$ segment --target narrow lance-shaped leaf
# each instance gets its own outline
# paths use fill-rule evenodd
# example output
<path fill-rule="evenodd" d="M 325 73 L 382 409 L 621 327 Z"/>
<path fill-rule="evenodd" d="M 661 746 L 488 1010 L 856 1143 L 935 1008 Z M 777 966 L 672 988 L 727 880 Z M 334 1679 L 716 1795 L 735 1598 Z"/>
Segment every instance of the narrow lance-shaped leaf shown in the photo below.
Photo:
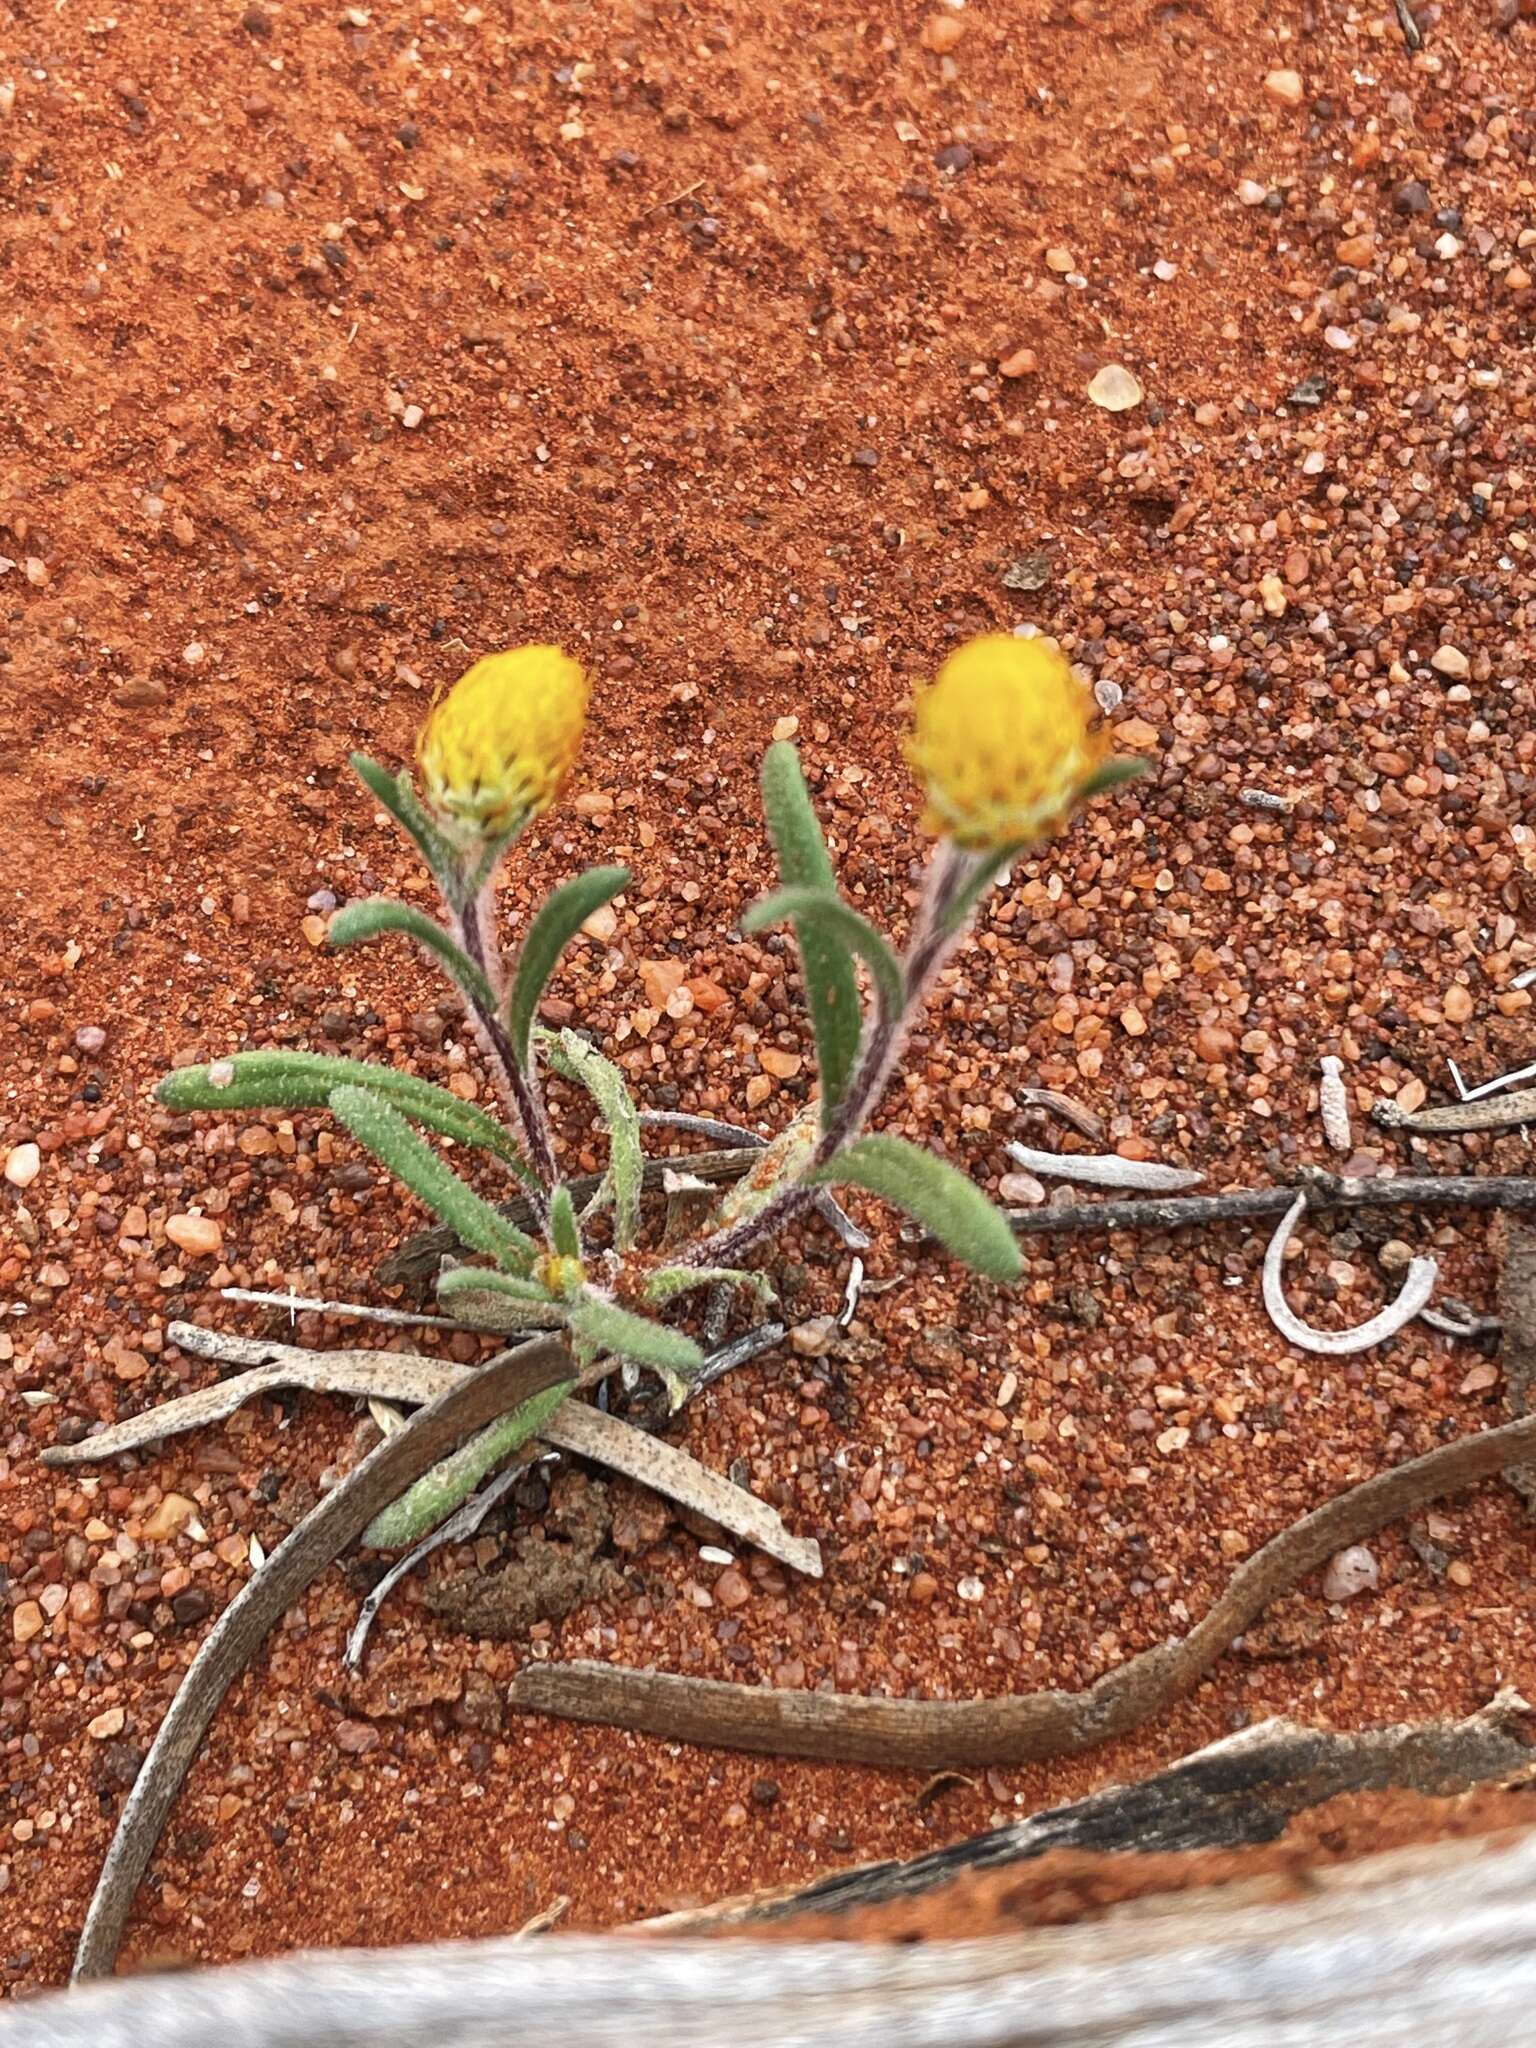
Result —
<path fill-rule="evenodd" d="M 1001 874 L 1037 842 L 1025 839 L 990 851 L 978 859 L 968 878 L 951 903 L 944 921 L 945 930 L 951 932 L 959 929 L 985 892 Z M 1114 756 L 1105 761 L 1076 791 L 1073 801 L 1079 803 L 1109 792 L 1139 778 L 1152 765 L 1143 757 Z"/>
<path fill-rule="evenodd" d="M 703 1364 L 704 1354 L 693 1338 L 589 1294 L 569 1304 L 567 1314 L 572 1333 L 598 1348 L 664 1372 L 684 1373 Z"/>
<path fill-rule="evenodd" d="M 402 932 L 437 957 L 466 997 L 485 1012 L 494 1008 L 494 998 L 486 978 L 441 925 L 417 908 L 386 898 L 374 898 L 346 906 L 332 918 L 329 928 L 329 941 L 338 948 L 365 941 L 386 932 Z"/>
<path fill-rule="evenodd" d="M 896 1137 L 874 1136 L 857 1140 L 808 1177 L 814 1184 L 859 1186 L 906 1211 L 963 1262 L 992 1279 L 1007 1281 L 1016 1278 L 1023 1267 L 1018 1245 L 1006 1218 L 967 1177 L 946 1162 Z"/>
<path fill-rule="evenodd" d="M 492 1256 L 500 1266 L 527 1273 L 538 1247 L 454 1173 L 389 1104 L 369 1089 L 349 1085 L 336 1088 L 329 1099 L 332 1110 L 368 1150 L 374 1153 L 409 1189 L 451 1227 L 466 1245 Z"/>
<path fill-rule="evenodd" d="M 482 1267 L 455 1267 L 437 1279 L 438 1301 L 457 1319 L 481 1329 L 499 1332 L 526 1331 L 564 1327 L 564 1307 L 552 1300 L 547 1291 L 534 1282 Z"/>
<path fill-rule="evenodd" d="M 542 1391 L 470 1438 L 374 1518 L 360 1537 L 362 1545 L 380 1549 L 406 1548 L 431 1532 L 495 1469 L 547 1424 L 575 1387 L 574 1378 Z"/>
<path fill-rule="evenodd" d="M 631 872 L 622 866 L 591 869 L 560 886 L 547 897 L 534 918 L 521 949 L 508 1001 L 507 1022 L 513 1053 L 520 1067 L 528 1064 L 531 1037 L 539 1001 L 566 945 L 589 917 L 626 886 Z"/>
<path fill-rule="evenodd" d="M 582 1256 L 581 1238 L 573 1201 L 568 1187 L 563 1184 L 556 1188 L 551 1199 L 549 1217 L 549 1235 L 553 1250 L 562 1257 L 580 1260 Z"/>
<path fill-rule="evenodd" d="M 610 1153 L 606 1178 L 611 1182 L 615 1216 L 615 1247 L 622 1252 L 631 1248 L 639 1232 L 643 1160 L 638 1114 L 621 1070 L 571 1030 L 563 1031 L 558 1039 L 541 1029 L 539 1041 L 553 1070 L 586 1089 L 595 1101 L 608 1132 Z"/>
<path fill-rule="evenodd" d="M 438 830 L 418 798 L 407 774 L 394 775 L 361 752 L 350 755 L 351 766 L 372 794 L 407 834 L 447 893 L 453 893 L 448 884 L 457 880 L 460 862 L 452 843 Z"/>
<path fill-rule="evenodd" d="M 662 1306 L 683 1294 L 703 1287 L 728 1286 L 752 1293 L 761 1307 L 769 1307 L 777 1301 L 777 1295 L 771 1281 L 761 1272 L 741 1268 L 672 1266 L 652 1269 L 645 1277 L 643 1289 L 646 1299 L 656 1306 Z"/>
<path fill-rule="evenodd" d="M 742 920 L 743 930 L 751 934 L 784 920 L 794 921 L 803 946 L 806 929 L 822 934 L 863 959 L 874 982 L 883 1016 L 898 1016 L 906 999 L 905 978 L 894 952 L 870 922 L 839 896 L 815 888 L 783 888 L 754 905 Z"/>
<path fill-rule="evenodd" d="M 1152 764 L 1145 756 L 1112 756 L 1104 761 L 1100 766 L 1077 791 L 1077 801 L 1086 801 L 1136 780 L 1149 771 Z"/>
<path fill-rule="evenodd" d="M 491 1150 L 532 1186 L 534 1179 L 511 1134 L 486 1112 L 418 1076 L 378 1064 L 300 1051 L 258 1051 L 232 1055 L 228 1060 L 175 1070 L 158 1084 L 156 1098 L 179 1112 L 327 1107 L 332 1091 L 343 1085 L 365 1086 L 385 1099 L 404 1116 L 458 1142 Z M 227 1069 L 228 1078 L 212 1078 Z"/>
<path fill-rule="evenodd" d="M 858 1050 L 862 1025 L 853 961 L 844 942 L 824 924 L 797 919 L 796 929 L 817 1052 L 823 1127 L 846 1090 Z M 784 887 L 835 893 L 835 879 L 829 854 L 809 797 L 798 756 L 790 742 L 777 742 L 767 750 L 761 772 L 762 799 Z"/>

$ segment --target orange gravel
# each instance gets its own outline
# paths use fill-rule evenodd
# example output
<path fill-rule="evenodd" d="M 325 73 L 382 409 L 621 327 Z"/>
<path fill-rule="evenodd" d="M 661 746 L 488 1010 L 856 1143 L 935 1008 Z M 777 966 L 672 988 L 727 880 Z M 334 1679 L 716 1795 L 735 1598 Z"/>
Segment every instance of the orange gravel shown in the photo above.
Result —
<path fill-rule="evenodd" d="M 1062 638 L 1153 775 L 1016 872 L 951 972 L 884 1119 L 998 1186 L 1009 1138 L 1058 1143 L 1016 1091 L 1055 1085 L 1097 1107 L 1116 1142 L 1241 1183 L 1323 1156 L 1316 1063 L 1341 1056 L 1366 1171 L 1399 1155 L 1363 1119 L 1370 1100 L 1530 1061 L 1532 822 L 1533 25 L 1499 0 L 1421 9 L 1426 47 L 1410 57 L 1391 8 L 1113 0 L 894 9 L 412 6 L 151 0 L 94 18 L 24 1 L 0 40 L 0 690 L 9 913 L 3 1108 L 0 1579 L 10 1611 L 0 1689 L 0 1982 L 24 1990 L 60 1980 L 123 1792 L 209 1617 L 367 1428 L 320 1396 L 264 1408 L 110 1471 L 50 1475 L 36 1451 L 204 1380 L 163 1336 L 176 1316 L 261 1328 L 217 1296 L 227 1282 L 353 1297 L 418 1218 L 321 1119 L 169 1119 L 148 1096 L 167 1063 L 255 1043 L 326 1047 L 474 1077 L 451 1007 L 413 959 L 323 949 L 329 904 L 421 881 L 344 766 L 352 746 L 403 759 L 432 690 L 494 646 L 557 638 L 595 670 L 594 716 L 575 790 L 508 869 L 509 930 L 550 882 L 601 856 L 635 868 L 612 935 L 576 951 L 552 993 L 624 1060 L 646 1102 L 781 1123 L 807 1092 L 808 1046 L 791 951 L 735 930 L 771 872 L 754 790 L 763 745 L 795 726 L 848 890 L 899 932 L 922 848 L 896 738 L 910 682 L 974 630 L 1035 624 Z M 919 1812 L 910 1776 L 729 1757 L 501 1715 L 502 1685 L 528 1653 L 598 1655 L 709 1675 L 937 1695 L 1080 1683 L 1202 1613 L 1237 1558 L 1330 1491 L 1503 1413 L 1498 1371 L 1425 1329 L 1346 1362 L 1288 1352 L 1257 1306 L 1261 1237 L 1032 1241 L 1016 1292 L 965 1279 L 869 1208 L 872 1293 L 845 1345 L 759 1361 L 689 1414 L 688 1446 L 763 1490 L 828 1556 L 818 1587 L 749 1568 L 750 1597 L 728 1608 L 695 1536 L 663 1519 L 617 1560 L 623 1586 L 514 1642 L 454 1637 L 404 1588 L 375 1638 L 416 1707 L 360 1719 L 337 1657 L 363 1579 L 323 1580 L 221 1713 L 143 1891 L 128 1953 L 206 1957 L 505 1930 L 564 1895 L 586 1927 L 921 1848 L 1154 1765 L 1272 1711 L 1342 1726 L 1477 1707 L 1500 1682 L 1536 1686 L 1529 1523 L 1504 1489 L 1447 1505 L 1419 1550 L 1384 1537 L 1380 1588 L 1336 1609 L 1307 1587 L 1165 1722 L 1086 1760 L 995 1774 Z M 1376 1256 L 1390 1231 L 1442 1257 L 1448 1289 L 1491 1305 L 1486 1221 L 1447 1215 L 1304 1234 L 1290 1295 L 1314 1321 L 1359 1322 L 1396 1284 Z M 795 1317 L 835 1306 L 841 1263 L 814 1231 L 785 1248 Z M 1436 1144 L 1440 1170 L 1520 1170 L 1515 1136 Z M 651 1000 L 661 961 L 707 992 L 681 1020 Z M 1116 363 L 1145 394 L 1121 413 L 1089 402 L 1088 381 Z M 352 1341 L 355 1331 L 300 1317 L 299 1342 Z M 497 1523 L 477 1548 L 491 1566 L 518 1535 Z M 567 1100 L 572 1158 L 597 1164 Z"/>

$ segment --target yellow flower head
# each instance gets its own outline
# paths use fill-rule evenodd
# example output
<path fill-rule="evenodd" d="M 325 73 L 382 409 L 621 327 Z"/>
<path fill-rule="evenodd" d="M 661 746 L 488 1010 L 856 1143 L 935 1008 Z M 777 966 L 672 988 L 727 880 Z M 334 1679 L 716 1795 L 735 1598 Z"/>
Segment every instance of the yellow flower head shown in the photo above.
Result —
<path fill-rule="evenodd" d="M 417 757 L 426 796 L 435 810 L 468 837 L 497 838 L 545 811 L 557 795 L 579 751 L 589 694 L 588 678 L 579 663 L 553 645 L 530 645 L 485 657 L 471 667 L 433 707 L 417 739 Z"/>
<path fill-rule="evenodd" d="M 557 1298 L 571 1298 L 579 1291 L 586 1278 L 582 1261 L 576 1257 L 554 1253 L 540 1255 L 534 1266 L 533 1277 L 549 1294 Z"/>
<path fill-rule="evenodd" d="M 969 850 L 981 851 L 1044 838 L 1065 816 L 1109 753 L 1108 734 L 1092 730 L 1095 703 L 1054 641 L 992 633 L 971 640 L 948 658 L 932 683 L 918 692 L 905 753 L 929 796 L 923 824 Z"/>

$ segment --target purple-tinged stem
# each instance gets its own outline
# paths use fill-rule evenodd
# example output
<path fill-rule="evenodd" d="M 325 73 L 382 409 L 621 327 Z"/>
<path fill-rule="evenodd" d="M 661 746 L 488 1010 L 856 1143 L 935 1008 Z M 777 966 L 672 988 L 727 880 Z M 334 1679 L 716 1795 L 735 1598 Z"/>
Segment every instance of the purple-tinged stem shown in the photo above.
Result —
<path fill-rule="evenodd" d="M 499 1010 L 503 991 L 503 974 L 491 916 L 491 886 L 489 882 L 478 895 L 457 908 L 458 936 L 468 956 L 483 975 L 492 992 L 493 1003 L 489 1011 L 466 995 L 466 1004 L 497 1087 L 516 1115 L 540 1189 L 531 1196 L 543 1222 L 547 1217 L 549 1192 L 561 1181 L 550 1129 L 535 1073 L 520 1068 Z"/>
<path fill-rule="evenodd" d="M 946 920 L 973 867 L 973 857 L 943 841 L 931 864 L 903 963 L 905 999 L 896 1013 L 877 1014 L 867 1031 L 852 1081 L 835 1109 L 804 1171 L 808 1174 L 827 1163 L 855 1137 L 879 1103 L 898 1062 L 913 1022 L 921 1011 L 934 980 L 968 928 L 969 917 L 947 931 Z M 821 1190 L 802 1178 L 769 1198 L 762 1209 L 685 1251 L 677 1263 L 693 1266 L 738 1266 L 745 1253 L 762 1238 L 775 1234 L 815 1201 Z"/>

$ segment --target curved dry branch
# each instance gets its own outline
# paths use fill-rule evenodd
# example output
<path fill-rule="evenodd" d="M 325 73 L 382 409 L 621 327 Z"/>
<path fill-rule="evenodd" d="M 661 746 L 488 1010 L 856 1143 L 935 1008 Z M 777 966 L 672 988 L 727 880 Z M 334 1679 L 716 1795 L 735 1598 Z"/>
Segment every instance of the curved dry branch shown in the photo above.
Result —
<path fill-rule="evenodd" d="M 1237 1568 L 1216 1606 L 1184 1637 L 1157 1646 L 1124 1663 L 1079 1693 L 1045 1690 L 1024 1697 L 938 1702 L 765 1689 L 584 1663 L 527 1665 L 513 1684 L 513 1703 L 531 1711 L 608 1724 L 706 1746 L 927 1769 L 1020 1764 L 1077 1753 L 1129 1732 L 1190 1690 L 1266 1606 L 1339 1551 L 1438 1498 L 1531 1460 L 1536 1450 L 1536 1415 L 1488 1431 L 1465 1437 L 1347 1490 L 1283 1531 Z"/>

